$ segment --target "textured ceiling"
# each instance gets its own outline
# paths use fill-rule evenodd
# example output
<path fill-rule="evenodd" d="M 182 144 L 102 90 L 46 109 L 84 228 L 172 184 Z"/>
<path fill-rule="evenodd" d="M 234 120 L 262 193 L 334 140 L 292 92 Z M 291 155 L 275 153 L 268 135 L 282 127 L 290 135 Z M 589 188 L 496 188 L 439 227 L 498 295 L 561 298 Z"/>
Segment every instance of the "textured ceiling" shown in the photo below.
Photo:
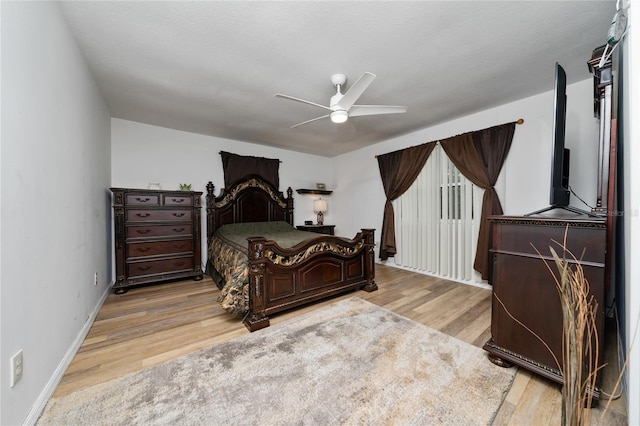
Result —
<path fill-rule="evenodd" d="M 590 78 L 586 63 L 593 49 L 605 42 L 609 24 L 615 11 L 615 1 L 393 1 L 299 1 L 114 2 L 67 1 L 59 3 L 113 117 L 214 136 L 331 157 L 445 121 L 553 89 L 554 63 L 558 60 L 566 70 L 569 83 Z M 326 105 L 335 91 L 329 79 L 335 73 L 347 74 L 347 89 L 365 70 L 378 76 L 356 103 L 402 105 L 409 106 L 406 114 L 353 117 L 343 124 L 334 124 L 327 118 L 291 130 L 291 125 L 326 114 L 321 108 L 274 97 L 279 92 Z"/>

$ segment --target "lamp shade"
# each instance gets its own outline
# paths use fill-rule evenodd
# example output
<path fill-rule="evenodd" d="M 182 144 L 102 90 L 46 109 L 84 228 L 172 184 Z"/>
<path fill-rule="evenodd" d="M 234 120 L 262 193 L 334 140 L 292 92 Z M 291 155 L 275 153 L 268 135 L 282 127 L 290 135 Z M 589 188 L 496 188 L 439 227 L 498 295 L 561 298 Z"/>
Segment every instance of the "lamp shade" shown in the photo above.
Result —
<path fill-rule="evenodd" d="M 327 211 L 327 201 L 323 199 L 316 199 L 318 200 L 314 200 L 314 204 L 313 205 L 315 214 L 316 213 L 322 212 L 323 213 Z"/>

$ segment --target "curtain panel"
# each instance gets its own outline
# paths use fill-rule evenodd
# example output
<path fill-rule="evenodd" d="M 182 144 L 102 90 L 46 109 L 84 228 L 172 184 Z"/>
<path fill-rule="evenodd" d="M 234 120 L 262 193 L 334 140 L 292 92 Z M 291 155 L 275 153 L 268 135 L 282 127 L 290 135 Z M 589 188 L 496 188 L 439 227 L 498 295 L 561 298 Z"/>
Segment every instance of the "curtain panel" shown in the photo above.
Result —
<path fill-rule="evenodd" d="M 382 230 L 381 232 L 380 259 L 384 260 L 394 256 L 397 252 L 394 225 L 394 210 L 391 202 L 404 193 L 413 183 L 419 174 L 436 145 L 436 141 L 377 156 L 382 181 L 386 197 L 384 209 Z"/>
<path fill-rule="evenodd" d="M 225 188 L 230 188 L 236 182 L 250 175 L 257 174 L 270 183 L 277 189 L 279 189 L 279 168 L 280 160 L 261 157 L 247 156 L 243 156 L 227 152 L 221 151 L 220 154 L 222 158 L 223 170 L 224 174 Z"/>
<path fill-rule="evenodd" d="M 481 274 L 483 279 L 487 279 L 489 272 L 489 230 L 488 216 L 502 214 L 503 210 L 494 186 L 510 148 L 515 129 L 516 121 L 478 131 L 470 132 L 439 141 L 447 155 L 462 174 L 476 185 L 485 189 L 480 217 L 478 241 L 474 267 Z M 412 184 L 424 166 L 437 141 L 378 156 L 378 161 L 386 199 L 384 210 L 380 252 L 380 259 L 385 260 L 397 254 L 395 239 L 393 207 L 391 201 L 403 194 Z"/>
<path fill-rule="evenodd" d="M 475 184 L 485 190 L 480 218 L 477 248 L 474 263 L 474 269 L 480 273 L 483 279 L 488 279 L 489 271 L 489 230 L 488 215 L 501 215 L 503 211 L 499 198 L 494 186 L 501 170 L 511 145 L 516 123 L 513 122 L 453 137 L 440 142 L 444 151 L 461 173 Z"/>

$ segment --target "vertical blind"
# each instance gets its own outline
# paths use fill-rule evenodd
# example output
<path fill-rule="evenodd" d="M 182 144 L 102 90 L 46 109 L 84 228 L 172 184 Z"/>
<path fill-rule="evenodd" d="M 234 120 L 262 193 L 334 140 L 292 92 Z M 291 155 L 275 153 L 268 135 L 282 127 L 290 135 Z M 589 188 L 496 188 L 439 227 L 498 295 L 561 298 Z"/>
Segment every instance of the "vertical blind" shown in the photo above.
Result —
<path fill-rule="evenodd" d="M 392 202 L 395 212 L 395 229 L 398 252 L 393 259 L 396 265 L 462 282 L 482 283 L 482 277 L 473 267 L 477 244 L 479 221 L 482 205 L 483 190 L 464 177 L 448 158 L 439 144 L 438 144 L 414 183 L 405 193 Z"/>

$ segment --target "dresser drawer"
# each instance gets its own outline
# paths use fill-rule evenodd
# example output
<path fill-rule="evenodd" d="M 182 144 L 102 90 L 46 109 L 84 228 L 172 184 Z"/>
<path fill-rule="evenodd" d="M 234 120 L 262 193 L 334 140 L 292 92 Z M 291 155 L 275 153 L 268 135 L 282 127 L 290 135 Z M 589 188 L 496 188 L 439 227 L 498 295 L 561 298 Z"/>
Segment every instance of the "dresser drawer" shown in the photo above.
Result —
<path fill-rule="evenodd" d="M 192 210 L 165 209 L 161 210 L 147 209 L 149 210 L 139 209 L 128 209 L 126 212 L 126 220 L 130 222 L 141 221 L 192 221 Z"/>
<path fill-rule="evenodd" d="M 127 193 L 125 197 L 125 205 L 132 206 L 160 206 L 160 194 L 152 193 L 147 194 L 141 193 Z"/>
<path fill-rule="evenodd" d="M 168 206 L 193 206 L 193 197 L 186 195 L 184 196 L 167 194 L 162 197 L 164 201 L 163 205 Z"/>
<path fill-rule="evenodd" d="M 176 240 L 151 242 L 147 241 L 127 244 L 127 259 L 150 256 L 191 253 L 193 250 L 193 242 L 190 238 L 186 240 Z"/>
<path fill-rule="evenodd" d="M 540 221 L 501 222 L 497 220 L 492 225 L 493 232 L 492 239 L 492 252 L 518 253 L 539 258 L 541 254 L 546 257 L 551 256 L 550 246 L 562 257 L 562 247 L 556 243 L 563 244 L 565 232 L 567 232 L 566 241 L 567 249 L 579 259 L 588 262 L 604 263 L 605 259 L 604 243 L 606 235 L 606 229 L 604 223 L 586 223 L 584 227 L 573 224 L 571 226 L 550 224 L 540 225 Z"/>
<path fill-rule="evenodd" d="M 188 236 L 193 234 L 193 225 L 190 223 L 174 223 L 176 224 L 158 225 L 138 225 L 128 226 L 126 230 L 126 240 L 138 238 L 163 237 Z"/>
<path fill-rule="evenodd" d="M 174 272 L 189 271 L 193 269 L 193 257 L 181 257 L 177 258 L 138 262 L 126 263 L 127 276 L 134 277 Z"/>

